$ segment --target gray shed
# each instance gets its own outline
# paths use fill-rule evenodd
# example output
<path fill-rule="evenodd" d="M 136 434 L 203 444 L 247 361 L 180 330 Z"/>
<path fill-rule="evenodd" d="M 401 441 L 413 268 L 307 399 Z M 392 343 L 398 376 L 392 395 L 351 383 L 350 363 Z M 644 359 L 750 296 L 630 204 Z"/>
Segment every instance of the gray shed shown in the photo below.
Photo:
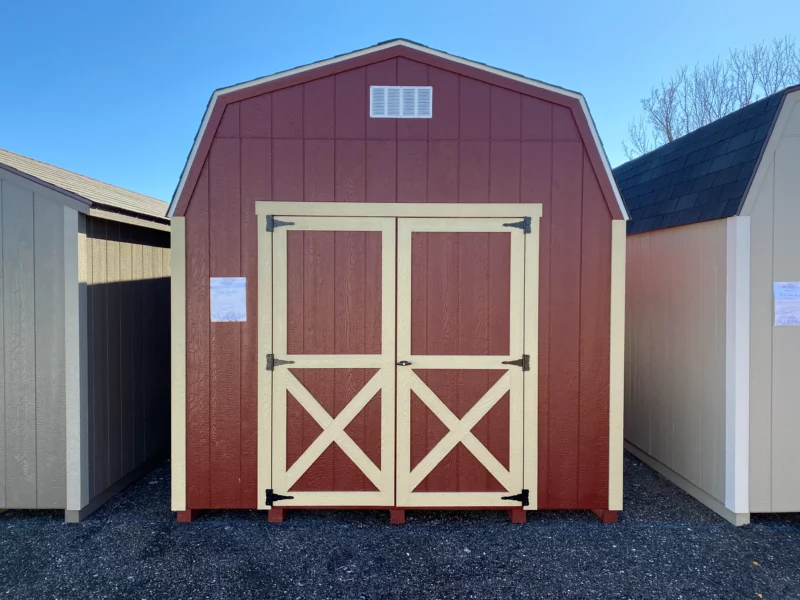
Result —
<path fill-rule="evenodd" d="M 169 305 L 169 220 L 165 217 L 166 203 L 0 149 L 0 509 L 65 509 L 66 521 L 78 521 L 166 457 L 169 443 Z"/>
<path fill-rule="evenodd" d="M 760 100 L 613 170 L 630 214 L 627 254 L 625 401 L 625 437 L 628 449 L 734 524 L 747 524 L 752 513 L 800 511 L 800 300 L 800 85 Z"/>

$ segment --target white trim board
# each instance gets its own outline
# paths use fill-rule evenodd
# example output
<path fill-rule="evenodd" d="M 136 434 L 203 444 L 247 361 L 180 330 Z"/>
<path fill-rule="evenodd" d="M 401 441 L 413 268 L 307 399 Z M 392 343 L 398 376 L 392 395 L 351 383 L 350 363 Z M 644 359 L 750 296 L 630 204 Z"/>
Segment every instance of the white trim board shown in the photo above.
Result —
<path fill-rule="evenodd" d="M 734 217 L 727 220 L 726 251 L 726 306 L 725 429 L 725 506 L 734 513 L 749 513 L 749 478 L 750 460 L 749 456 L 750 370 L 750 217 Z"/>
<path fill-rule="evenodd" d="M 398 39 L 328 59 L 220 89 L 214 91 L 208 104 L 177 187 L 170 204 L 167 216 L 171 218 L 185 186 L 191 166 L 194 162 L 201 142 L 205 135 L 208 124 L 217 102 L 221 96 L 247 88 L 341 62 L 398 46 L 402 46 L 446 60 L 463 65 L 578 100 L 586 117 L 593 140 L 597 148 L 617 203 L 625 220 L 630 219 L 620 194 L 607 157 L 595 124 L 585 99 L 582 94 L 456 56 L 406 40 Z"/>

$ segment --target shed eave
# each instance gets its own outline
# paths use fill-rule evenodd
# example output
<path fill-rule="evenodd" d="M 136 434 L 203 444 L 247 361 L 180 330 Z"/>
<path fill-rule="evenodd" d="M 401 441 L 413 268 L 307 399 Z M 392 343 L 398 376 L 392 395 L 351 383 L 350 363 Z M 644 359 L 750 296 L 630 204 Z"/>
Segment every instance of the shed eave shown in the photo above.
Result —
<path fill-rule="evenodd" d="M 197 156 L 198 150 L 217 102 L 226 95 L 283 78 L 395 47 L 402 46 L 446 60 L 454 62 L 489 73 L 574 99 L 579 102 L 590 129 L 593 140 L 597 148 L 618 206 L 624 219 L 630 219 L 618 189 L 606 154 L 590 111 L 583 95 L 577 92 L 560 87 L 441 51 L 404 39 L 395 39 L 370 47 L 248 81 L 215 90 L 212 94 L 182 172 L 167 213 L 168 218 L 173 217 L 188 178 L 190 168 Z"/>

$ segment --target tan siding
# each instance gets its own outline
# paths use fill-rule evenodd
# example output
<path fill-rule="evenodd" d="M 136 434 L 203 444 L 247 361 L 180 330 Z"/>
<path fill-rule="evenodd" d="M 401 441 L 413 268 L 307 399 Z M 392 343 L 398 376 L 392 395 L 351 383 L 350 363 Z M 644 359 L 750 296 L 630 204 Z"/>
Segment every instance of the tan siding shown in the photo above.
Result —
<path fill-rule="evenodd" d="M 88 251 L 93 258 L 89 294 L 94 303 L 88 320 L 95 344 L 89 358 L 90 379 L 93 383 L 94 410 L 92 414 L 94 431 L 91 461 L 94 467 L 92 498 L 151 458 L 167 451 L 168 441 L 163 432 L 169 417 L 169 308 L 168 295 L 169 281 L 162 269 L 164 253 L 168 257 L 169 233 L 135 227 L 131 225 L 89 217 Z"/>
<path fill-rule="evenodd" d="M 767 176 L 759 193 L 751 217 L 751 270 L 750 395 L 750 512 L 770 511 L 772 499 L 772 347 L 773 290 L 772 260 L 774 176 L 774 165 L 770 160 Z"/>
<path fill-rule="evenodd" d="M 780 327 L 774 329 L 773 348 L 773 452 L 772 511 L 800 511 L 800 437 L 797 432 L 800 421 L 800 402 L 797 397 L 800 385 L 800 327 Z M 774 268 L 773 276 L 775 281 L 800 281 L 800 237 L 798 230 L 800 219 L 800 136 L 786 136 L 781 142 L 775 157 Z M 796 103 L 791 123 L 800 130 L 800 103 Z"/>
<path fill-rule="evenodd" d="M 626 308 L 626 439 L 720 501 L 725 500 L 725 321 L 726 223 L 722 220 L 632 236 L 627 239 L 628 273 Z"/>
<path fill-rule="evenodd" d="M 800 438 L 797 433 L 800 416 L 800 404 L 797 400 L 797 390 L 800 386 L 800 327 L 773 327 L 773 281 L 800 281 L 800 239 L 797 235 L 797 228 L 800 223 L 800 172 L 797 167 L 800 162 L 800 93 L 796 92 L 786 97 L 756 179 L 758 184 L 750 193 L 745 206 L 751 217 L 751 269 L 750 462 L 750 512 L 792 512 L 800 510 Z"/>

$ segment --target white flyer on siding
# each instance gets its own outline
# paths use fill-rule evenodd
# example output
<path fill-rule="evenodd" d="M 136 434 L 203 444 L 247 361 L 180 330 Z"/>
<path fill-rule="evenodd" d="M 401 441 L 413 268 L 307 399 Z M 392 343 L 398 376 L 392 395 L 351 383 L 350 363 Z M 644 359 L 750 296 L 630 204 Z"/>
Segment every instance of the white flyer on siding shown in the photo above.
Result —
<path fill-rule="evenodd" d="M 246 321 L 246 277 L 211 277 L 210 283 L 211 322 L 239 322 Z"/>
<path fill-rule="evenodd" d="M 774 282 L 774 291 L 775 313 L 774 322 L 775 326 L 800 326 L 800 282 Z"/>

